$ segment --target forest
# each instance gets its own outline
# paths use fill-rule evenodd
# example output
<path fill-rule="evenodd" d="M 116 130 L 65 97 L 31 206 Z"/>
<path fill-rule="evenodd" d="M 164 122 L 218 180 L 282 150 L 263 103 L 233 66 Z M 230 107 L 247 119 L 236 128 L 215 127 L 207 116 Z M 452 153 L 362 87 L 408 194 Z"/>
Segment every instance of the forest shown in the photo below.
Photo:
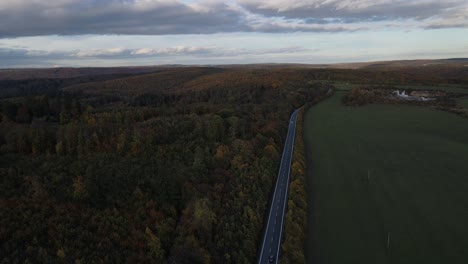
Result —
<path fill-rule="evenodd" d="M 254 262 L 274 180 L 290 113 L 329 89 L 326 85 L 305 81 L 306 76 L 295 72 L 279 74 L 266 70 L 223 70 L 214 68 L 170 69 L 139 76 L 101 76 L 58 79 L 10 80 L 1 82 L 0 165 L 0 206 L 2 214 L 0 226 L 1 260 L 5 263 L 246 263 Z"/>
<path fill-rule="evenodd" d="M 334 86 L 333 82 L 375 84 L 440 83 L 442 79 L 448 84 L 468 83 L 465 67 L 449 71 L 430 68 L 418 71 L 414 69 L 366 70 L 279 68 L 250 69 L 246 68 L 184 67 L 157 70 L 151 73 L 122 72 L 117 74 L 81 75 L 63 78 L 44 78 L 0 80 L 0 263 L 251 263 L 255 262 L 271 193 L 278 169 L 289 117 L 293 110 L 324 97 Z M 295 166 L 293 187 L 298 191 L 292 194 L 290 203 L 295 209 L 287 213 L 286 239 L 293 244 L 282 246 L 291 262 L 304 257 L 293 245 L 300 245 L 305 238 L 290 232 L 300 232 L 306 223 L 296 217 L 304 214 L 304 164 L 302 154 L 298 154 L 299 161 Z"/>

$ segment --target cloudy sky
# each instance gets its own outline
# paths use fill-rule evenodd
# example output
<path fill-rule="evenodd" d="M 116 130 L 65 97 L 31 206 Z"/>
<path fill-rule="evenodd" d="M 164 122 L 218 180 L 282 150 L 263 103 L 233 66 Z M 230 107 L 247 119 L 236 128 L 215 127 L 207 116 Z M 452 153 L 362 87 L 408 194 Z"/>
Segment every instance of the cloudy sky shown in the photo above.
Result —
<path fill-rule="evenodd" d="M 148 65 L 169 64 L 209 64 L 286 62 L 295 63 L 327 63 L 400 59 L 468 57 L 468 0 L 229 0 L 225 1 L 215 0 L 32 0 L 0 0 L 0 68 L 25 67 Z"/>

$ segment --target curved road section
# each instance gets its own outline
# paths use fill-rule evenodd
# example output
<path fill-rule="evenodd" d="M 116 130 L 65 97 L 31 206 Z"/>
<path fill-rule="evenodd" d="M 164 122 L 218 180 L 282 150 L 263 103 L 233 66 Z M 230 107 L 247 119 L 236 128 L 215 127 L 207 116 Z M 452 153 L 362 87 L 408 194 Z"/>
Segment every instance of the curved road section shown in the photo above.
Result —
<path fill-rule="evenodd" d="M 279 255 L 283 229 L 283 224 L 285 212 L 290 179 L 291 163 L 294 146 L 297 116 L 299 109 L 291 115 L 286 140 L 284 147 L 279 171 L 269 213 L 269 215 L 258 262 L 259 264 L 274 263 L 278 263 L 278 259 Z"/>

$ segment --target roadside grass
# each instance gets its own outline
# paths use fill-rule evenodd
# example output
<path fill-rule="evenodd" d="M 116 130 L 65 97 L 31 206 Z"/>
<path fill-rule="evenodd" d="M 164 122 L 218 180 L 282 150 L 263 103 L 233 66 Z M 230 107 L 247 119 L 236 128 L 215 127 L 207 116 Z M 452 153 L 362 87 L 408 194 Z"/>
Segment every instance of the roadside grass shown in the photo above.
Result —
<path fill-rule="evenodd" d="M 304 132 L 307 153 L 309 217 L 306 252 L 307 262 L 335 264 L 348 263 L 465 263 L 468 259 L 468 136 L 468 121 L 459 116 L 429 108 L 403 105 L 370 105 L 362 107 L 345 107 L 340 103 L 344 92 L 339 93 L 311 108 L 305 115 Z"/>
<path fill-rule="evenodd" d="M 289 186 L 288 203 L 285 219 L 284 240 L 282 244 L 282 256 L 281 263 L 285 264 L 292 263 L 305 263 L 304 246 L 306 237 L 307 219 L 307 204 L 306 179 L 306 169 L 305 150 L 302 127 L 306 107 L 303 107 L 299 112 L 297 122 L 296 136 L 294 145 L 294 149 L 291 170 L 291 181 Z"/>

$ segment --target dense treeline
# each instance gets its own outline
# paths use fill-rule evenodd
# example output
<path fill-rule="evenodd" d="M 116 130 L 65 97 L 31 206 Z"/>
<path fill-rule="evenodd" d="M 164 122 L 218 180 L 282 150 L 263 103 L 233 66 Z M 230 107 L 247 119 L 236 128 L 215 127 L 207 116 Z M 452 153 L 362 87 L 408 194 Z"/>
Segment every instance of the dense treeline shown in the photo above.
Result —
<path fill-rule="evenodd" d="M 37 69 L 33 68 L 29 69 L 0 69 L 0 81 L 7 80 L 29 80 L 36 79 L 34 80 L 55 79 L 66 79 L 70 80 L 74 78 L 93 78 L 97 76 L 108 76 L 131 75 L 148 73 L 166 69 L 169 67 L 165 66 L 144 66 L 140 67 L 100 67 L 78 68 L 55 68 Z"/>
<path fill-rule="evenodd" d="M 305 244 L 307 231 L 308 215 L 308 198 L 306 182 L 307 182 L 307 168 L 305 152 L 303 129 L 304 118 L 305 112 L 313 105 L 324 99 L 333 95 L 334 90 L 328 90 L 327 93 L 318 96 L 312 101 L 306 103 L 299 112 L 297 122 L 297 126 L 291 170 L 291 180 L 288 193 L 288 204 L 285 217 L 284 236 L 284 241 L 282 245 L 282 263 L 306 263 L 305 254 Z"/>
<path fill-rule="evenodd" d="M 129 76 L 129 74 L 116 74 L 112 75 L 98 75 L 86 76 L 71 78 L 60 78 L 50 79 L 52 78 L 34 79 L 6 80 L 0 79 L 0 99 L 3 98 L 22 97 L 43 95 L 52 96 L 57 96 L 60 92 L 61 88 L 76 84 L 93 82 L 100 81 L 123 78 Z"/>
<path fill-rule="evenodd" d="M 302 130 L 305 107 L 299 113 L 297 123 L 296 137 L 295 141 L 292 166 L 291 167 L 291 180 L 288 193 L 288 204 L 285 217 L 284 236 L 284 241 L 282 245 L 282 251 L 283 263 L 305 263 L 304 245 L 307 227 L 307 211 L 308 209 L 306 187 L 306 164 L 304 143 Z"/>
<path fill-rule="evenodd" d="M 2 214 L 0 225 L 1 263 L 54 262 L 85 263 L 101 262 L 108 263 L 250 263 L 255 260 L 267 205 L 276 173 L 289 116 L 294 109 L 329 91 L 328 86 L 312 82 L 306 74 L 285 73 L 281 75 L 271 70 L 253 71 L 186 69 L 187 76 L 181 68 L 164 72 L 164 82 L 158 83 L 160 73 L 108 81 L 102 81 L 66 88 L 59 87 L 53 93 L 33 94 L 1 100 L 0 147 L 0 207 Z M 41 90 L 39 81 L 36 90 Z"/>

